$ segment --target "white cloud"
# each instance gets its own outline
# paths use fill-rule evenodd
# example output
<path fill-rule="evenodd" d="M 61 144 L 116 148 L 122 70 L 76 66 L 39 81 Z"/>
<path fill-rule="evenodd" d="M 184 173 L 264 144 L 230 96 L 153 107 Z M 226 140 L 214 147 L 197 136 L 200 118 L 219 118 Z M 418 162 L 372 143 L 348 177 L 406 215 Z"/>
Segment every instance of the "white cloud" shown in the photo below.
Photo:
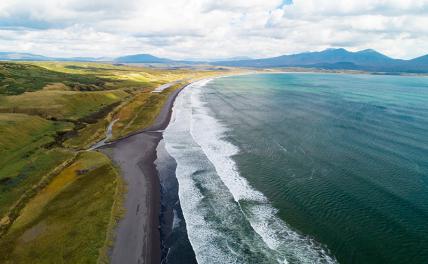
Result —
<path fill-rule="evenodd" d="M 296 0 L 290 5 L 283 5 L 289 1 L 275 0 L 125 0 L 120 1 L 112 0 L 1 0 L 0 5 L 0 50 L 25 51 L 54 56 L 113 56 L 141 52 L 180 59 L 193 57 L 204 58 L 238 56 L 264 57 L 311 50 L 318 50 L 330 47 L 343 47 L 353 50 L 374 48 L 391 56 L 407 58 L 428 54 L 428 10 L 428 0 L 331 0 L 327 1 L 307 0 Z"/>

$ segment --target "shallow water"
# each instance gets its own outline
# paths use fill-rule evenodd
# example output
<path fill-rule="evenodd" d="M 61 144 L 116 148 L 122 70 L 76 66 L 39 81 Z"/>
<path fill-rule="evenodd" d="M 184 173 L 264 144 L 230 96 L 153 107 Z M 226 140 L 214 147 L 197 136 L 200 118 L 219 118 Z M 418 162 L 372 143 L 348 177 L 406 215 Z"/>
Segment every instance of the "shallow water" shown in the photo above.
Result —
<path fill-rule="evenodd" d="M 205 83 L 198 83 L 187 89 L 177 98 L 172 121 L 165 133 L 166 148 L 176 161 L 180 199 L 191 243 L 199 263 L 333 263 L 337 261 L 344 263 L 424 263 L 428 258 L 428 92 L 428 79 L 420 77 L 318 74 L 261 74 L 214 79 Z"/>

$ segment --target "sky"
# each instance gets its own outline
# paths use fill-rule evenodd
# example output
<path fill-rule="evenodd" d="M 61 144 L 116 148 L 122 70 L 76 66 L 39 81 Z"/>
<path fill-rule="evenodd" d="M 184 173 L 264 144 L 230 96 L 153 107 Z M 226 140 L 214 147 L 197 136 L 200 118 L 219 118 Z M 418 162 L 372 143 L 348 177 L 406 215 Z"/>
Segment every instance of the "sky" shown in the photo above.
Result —
<path fill-rule="evenodd" d="M 389 56 L 406 59 L 428 54 L 428 0 L 229 0 L 17 0 L 0 0 L 0 51 L 27 52 L 49 56 L 64 57 L 82 56 L 103 57 L 113 57 L 130 54 L 149 53 L 157 56 L 178 59 L 196 58 L 200 59 L 225 58 L 243 56 L 258 58 L 341 47 L 354 51 L 370 48 L 375 49 Z"/>

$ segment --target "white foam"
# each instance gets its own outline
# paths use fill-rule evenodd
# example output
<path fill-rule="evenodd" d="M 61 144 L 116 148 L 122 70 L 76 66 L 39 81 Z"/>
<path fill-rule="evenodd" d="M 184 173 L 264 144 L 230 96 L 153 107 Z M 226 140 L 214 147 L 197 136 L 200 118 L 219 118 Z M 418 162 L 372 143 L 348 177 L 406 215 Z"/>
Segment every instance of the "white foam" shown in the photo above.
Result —
<path fill-rule="evenodd" d="M 178 228 L 181 222 L 181 220 L 178 216 L 178 214 L 176 210 L 174 208 L 173 211 L 173 227 L 171 228 L 175 229 Z"/>
<path fill-rule="evenodd" d="M 330 257 L 315 241 L 299 234 L 292 230 L 280 219 L 276 216 L 277 210 L 271 206 L 267 198 L 260 192 L 251 187 L 247 180 L 241 176 L 232 157 L 239 153 L 239 149 L 224 139 L 228 129 L 210 113 L 210 110 L 202 100 L 203 94 L 202 87 L 211 80 L 205 80 L 191 85 L 180 94 L 175 103 L 172 122 L 165 132 L 166 149 L 177 161 L 177 177 L 179 181 L 179 195 L 189 235 L 189 239 L 197 257 L 198 263 L 231 263 L 236 261 L 236 254 L 231 247 L 228 255 L 213 243 L 217 231 L 215 227 L 210 225 L 203 217 L 204 213 L 197 210 L 207 210 L 200 206 L 203 197 L 191 177 L 197 170 L 196 161 L 188 157 L 193 149 L 199 147 L 214 167 L 217 174 L 241 209 L 240 213 L 244 214 L 253 229 L 263 241 L 269 249 L 274 250 L 277 263 L 287 263 L 288 257 L 301 263 L 336 263 L 335 259 Z M 186 139 L 186 132 L 191 134 L 193 139 Z M 181 140 L 174 140 L 179 136 Z M 245 201 L 245 205 L 241 203 Z"/>
<path fill-rule="evenodd" d="M 253 190 L 249 185 L 245 178 L 241 177 L 234 162 L 230 157 L 238 153 L 239 149 L 237 147 L 226 141 L 221 139 L 227 130 L 219 121 L 210 115 L 208 113 L 204 103 L 200 99 L 202 89 L 194 89 L 192 95 L 191 103 L 194 109 L 192 116 L 190 127 L 190 133 L 195 140 L 201 147 L 205 154 L 215 167 L 218 174 L 230 191 L 237 203 L 240 200 L 253 200 L 261 202 L 267 202 L 267 199 L 259 192 Z"/>
<path fill-rule="evenodd" d="M 223 254 L 222 250 L 215 246 L 212 241 L 216 233 L 215 228 L 211 226 L 205 221 L 203 209 L 200 206 L 203 196 L 195 185 L 194 181 L 189 176 L 194 174 L 198 170 L 195 161 L 190 160 L 186 157 L 192 154 L 192 139 L 189 137 L 188 132 L 192 109 L 187 98 L 189 90 L 197 84 L 193 84 L 182 92 L 176 99 L 172 118 L 170 123 L 164 134 L 166 150 L 177 160 L 176 176 L 179 182 L 179 195 L 183 214 L 186 220 L 186 225 L 190 242 L 196 255 L 198 263 L 233 263 L 234 259 L 228 256 Z"/>

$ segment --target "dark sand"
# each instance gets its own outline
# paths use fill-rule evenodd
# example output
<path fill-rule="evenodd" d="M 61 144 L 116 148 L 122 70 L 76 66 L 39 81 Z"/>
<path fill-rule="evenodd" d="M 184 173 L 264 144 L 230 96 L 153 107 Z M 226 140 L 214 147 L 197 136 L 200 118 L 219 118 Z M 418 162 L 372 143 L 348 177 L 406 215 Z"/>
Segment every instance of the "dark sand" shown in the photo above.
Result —
<path fill-rule="evenodd" d="M 154 154 L 161 135 L 160 133 L 154 133 L 146 132 L 125 139 L 113 145 L 113 150 L 110 155 L 121 170 L 123 176 L 127 185 L 127 189 L 124 206 L 126 211 L 124 216 L 120 221 L 117 228 L 115 241 L 111 254 L 111 263 L 160 263 L 160 239 L 158 227 L 159 223 L 160 194 L 159 189 L 159 180 L 157 174 L 156 168 L 153 163 L 156 158 Z"/>
<path fill-rule="evenodd" d="M 152 126 L 148 128 L 112 143 L 102 147 L 102 151 L 109 155 L 120 168 L 127 186 L 124 206 L 126 211 L 123 218 L 119 221 L 113 246 L 110 257 L 113 264 L 120 263 L 125 263 L 129 264 L 138 263 L 161 263 L 161 238 L 160 231 L 161 227 L 160 223 L 161 211 L 161 195 L 159 175 L 154 162 L 157 158 L 157 148 L 159 143 L 162 138 L 162 132 L 167 126 L 170 120 L 174 101 L 179 92 L 185 87 L 177 90 L 172 93 L 163 107 L 159 115 Z M 171 225 L 172 219 L 166 218 L 167 225 Z"/>

